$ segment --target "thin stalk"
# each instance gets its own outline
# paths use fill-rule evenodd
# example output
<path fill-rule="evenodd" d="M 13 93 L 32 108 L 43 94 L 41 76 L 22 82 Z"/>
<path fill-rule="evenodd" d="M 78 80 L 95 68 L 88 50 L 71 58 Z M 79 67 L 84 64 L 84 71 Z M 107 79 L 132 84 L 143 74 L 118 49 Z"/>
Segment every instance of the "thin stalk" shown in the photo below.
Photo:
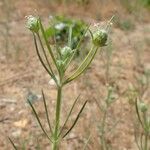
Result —
<path fill-rule="evenodd" d="M 54 143 L 52 145 L 52 150 L 58 150 L 59 140 L 59 135 L 58 137 L 60 125 L 60 119 L 61 105 L 62 91 L 62 86 L 58 86 L 57 99 L 56 109 L 56 113 L 55 120 L 56 118 L 55 123 L 54 138 Z"/>
<path fill-rule="evenodd" d="M 38 49 L 38 44 L 37 43 L 35 34 L 33 32 L 34 42 L 37 54 L 41 63 L 50 76 L 53 78 L 53 74 L 51 72 L 47 67 L 43 61 Z M 57 82 L 56 83 L 57 85 Z"/>
<path fill-rule="evenodd" d="M 136 98 L 136 106 L 135 104 L 136 108 L 136 111 L 139 121 L 141 124 L 143 129 L 145 129 L 145 127 L 141 119 L 138 107 L 138 102 Z"/>
<path fill-rule="evenodd" d="M 100 112 L 104 112 L 105 111 L 103 107 L 104 106 L 101 106 L 98 102 L 96 98 L 94 98 L 95 101 L 97 106 L 98 106 Z"/>
<path fill-rule="evenodd" d="M 107 107 L 104 113 L 102 123 L 101 130 L 102 134 L 101 132 L 101 138 L 102 150 L 107 150 L 105 136 L 104 138 L 105 134 L 105 125 L 107 114 Z"/>
<path fill-rule="evenodd" d="M 36 111 L 34 107 L 30 101 L 29 99 L 28 102 L 30 106 L 31 107 L 34 114 L 43 132 L 49 140 L 49 141 L 53 143 L 52 139 L 51 138 L 48 134 L 44 128 L 42 124 Z"/>
<path fill-rule="evenodd" d="M 148 150 L 148 133 L 145 133 L 145 141 L 144 146 L 144 150 Z"/>
<path fill-rule="evenodd" d="M 77 51 L 76 48 L 73 52 L 73 53 L 70 59 L 66 65 L 65 68 L 65 72 L 71 63 Z"/>
<path fill-rule="evenodd" d="M 80 47 L 85 35 L 89 29 L 90 25 L 89 25 L 84 32 L 80 39 L 80 40 L 77 45 L 76 48 L 75 48 L 71 58 L 70 59 L 68 63 L 65 68 L 65 70 L 68 68 L 72 61 L 76 53 L 79 49 L 79 47 Z"/>
<path fill-rule="evenodd" d="M 95 55 L 98 49 L 98 47 L 93 46 L 85 58 L 80 65 L 70 77 L 68 77 L 64 83 L 65 84 L 70 82 L 82 74 L 84 70 L 85 71 L 86 70 L 94 58 Z"/>
<path fill-rule="evenodd" d="M 67 136 L 65 135 L 68 135 L 74 127 L 76 124 L 82 112 L 86 105 L 88 101 L 86 100 L 79 112 L 75 120 L 72 125 L 69 129 L 63 136 L 63 138 Z"/>
<path fill-rule="evenodd" d="M 50 131 L 52 134 L 53 136 L 53 133 L 50 121 L 49 116 L 49 115 L 46 102 L 45 96 L 43 90 L 42 91 L 42 95 L 45 109 L 46 112 L 46 116 L 49 127 Z"/>
<path fill-rule="evenodd" d="M 111 23 L 113 20 L 115 16 L 114 14 L 108 22 L 105 28 L 106 31 L 108 31 L 109 27 L 110 29 Z"/>
<path fill-rule="evenodd" d="M 39 32 L 37 35 L 42 49 L 44 56 L 48 65 L 51 72 L 53 76 L 53 78 L 55 78 L 54 73 L 52 69 L 49 61 L 47 56 L 42 42 L 40 37 Z"/>
<path fill-rule="evenodd" d="M 56 62 L 56 59 L 53 53 L 48 41 L 45 33 L 44 28 L 41 22 L 41 20 L 39 21 L 40 25 L 41 31 L 45 41 L 47 47 L 53 61 L 57 69 L 58 70 L 59 70 Z"/>
<path fill-rule="evenodd" d="M 106 77 L 106 82 L 109 83 L 109 80 L 110 76 L 109 78 L 110 72 L 110 64 L 111 66 L 110 59 L 111 55 L 109 49 L 106 51 L 106 73 L 105 71 Z"/>
<path fill-rule="evenodd" d="M 12 138 L 8 137 L 9 140 L 15 150 L 18 150 L 14 143 L 11 139 Z"/>
<path fill-rule="evenodd" d="M 88 145 L 91 138 L 91 134 L 90 134 L 86 142 L 85 143 L 83 150 L 86 150 Z"/>
<path fill-rule="evenodd" d="M 75 100 L 71 108 L 65 121 L 60 131 L 59 135 L 61 135 L 62 132 L 68 121 L 71 114 L 76 103 L 80 96 L 80 94 Z"/>
<path fill-rule="evenodd" d="M 85 35 L 89 29 L 91 25 L 92 24 L 88 25 L 88 26 L 85 30 L 83 34 L 80 39 L 80 40 L 77 45 L 75 49 L 78 50 L 81 45 L 82 42 L 85 36 Z"/>
<path fill-rule="evenodd" d="M 143 111 L 143 115 L 144 127 L 145 125 L 144 131 L 147 132 L 147 129 L 149 125 L 148 124 L 147 119 L 147 115 L 146 114 L 148 113 L 144 112 Z"/>
<path fill-rule="evenodd" d="M 135 135 L 135 142 L 138 148 L 138 150 L 141 150 L 141 148 L 139 144 L 138 139 L 136 133 L 135 133 L 134 137 Z M 136 132 L 136 131 L 135 130 L 135 132 Z"/>
<path fill-rule="evenodd" d="M 140 140 L 141 150 L 145 150 L 143 148 L 143 135 L 141 133 Z"/>
<path fill-rule="evenodd" d="M 6 57 L 8 57 L 9 53 L 9 36 L 10 32 L 9 34 L 10 30 L 9 24 L 10 18 L 10 12 L 11 6 L 10 8 L 9 2 L 10 1 L 6 0 L 4 2 L 4 7 L 6 8 L 5 11 L 7 20 L 6 23 L 4 23 L 6 31 L 5 36 L 5 43 Z"/>
<path fill-rule="evenodd" d="M 68 46 L 71 47 L 72 45 L 72 25 L 71 27 L 70 25 L 69 30 L 68 42 Z"/>

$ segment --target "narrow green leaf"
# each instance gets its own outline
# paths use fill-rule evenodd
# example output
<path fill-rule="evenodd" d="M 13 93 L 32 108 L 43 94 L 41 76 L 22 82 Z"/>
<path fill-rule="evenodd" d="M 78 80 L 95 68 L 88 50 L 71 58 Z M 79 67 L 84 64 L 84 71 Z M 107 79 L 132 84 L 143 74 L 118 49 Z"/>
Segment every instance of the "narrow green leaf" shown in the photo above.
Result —
<path fill-rule="evenodd" d="M 145 135 L 141 134 L 140 139 L 141 150 L 144 150 L 143 146 L 144 148 L 143 143 L 143 136 Z"/>
<path fill-rule="evenodd" d="M 144 130 L 145 128 L 145 127 L 141 119 L 141 118 L 139 111 L 137 98 L 135 103 L 137 104 L 135 104 L 137 116 L 138 116 L 139 121 L 141 124 Z"/>
<path fill-rule="evenodd" d="M 50 131 L 53 135 L 53 133 L 50 121 L 49 116 L 49 115 L 46 102 L 45 96 L 43 90 L 42 91 L 42 95 L 45 109 L 47 121 L 49 126 Z"/>
<path fill-rule="evenodd" d="M 75 100 L 71 108 L 65 121 L 63 125 L 59 134 L 59 136 L 60 136 L 63 130 L 67 123 L 72 112 L 74 107 L 80 96 L 80 94 Z"/>
<path fill-rule="evenodd" d="M 69 26 L 69 31 L 68 42 L 68 46 L 71 47 L 72 45 L 72 26 Z"/>
<path fill-rule="evenodd" d="M 105 30 L 107 30 L 107 32 L 110 27 L 112 22 L 115 17 L 115 15 L 113 15 L 107 23 L 106 28 L 105 26 Z"/>
<path fill-rule="evenodd" d="M 52 133 L 53 135 L 53 133 L 50 121 L 48 112 L 47 107 L 46 101 L 43 89 L 42 91 L 42 95 L 45 109 L 46 115 L 46 117 L 50 131 Z"/>
<path fill-rule="evenodd" d="M 89 142 L 91 138 L 91 134 L 90 134 L 86 142 L 85 143 L 83 150 L 86 150 L 88 146 Z"/>
<path fill-rule="evenodd" d="M 36 149 L 37 150 L 41 150 L 40 143 L 40 142 L 38 138 L 36 138 L 36 144 L 37 142 Z"/>
<path fill-rule="evenodd" d="M 76 48 L 75 48 L 71 58 L 70 59 L 67 64 L 65 68 L 65 70 L 68 68 L 72 61 L 75 55 L 79 48 L 80 47 L 85 35 L 89 29 L 90 25 L 89 25 L 84 32 L 81 37 L 80 40 L 77 45 Z"/>
<path fill-rule="evenodd" d="M 71 76 L 67 78 L 65 82 L 63 83 L 65 84 L 73 80 L 83 73 L 88 67 L 92 61 L 98 49 L 96 46 L 96 49 L 93 45 L 93 47 L 89 52 L 85 59 L 83 60 L 81 64 Z"/>
<path fill-rule="evenodd" d="M 28 100 L 28 102 L 30 106 L 31 107 L 34 114 L 43 132 L 49 140 L 53 143 L 52 138 L 51 140 L 51 136 L 50 138 L 47 132 L 46 132 L 42 124 L 41 123 L 41 122 L 35 109 L 31 102 Z"/>
<path fill-rule="evenodd" d="M 93 34 L 91 30 L 89 28 L 89 32 L 91 36 L 93 42 Z"/>
<path fill-rule="evenodd" d="M 136 132 L 138 132 L 134 130 L 134 136 L 135 142 L 138 148 L 138 150 L 142 150 L 141 149 L 140 145 L 138 141 L 138 136 Z"/>
<path fill-rule="evenodd" d="M 27 149 L 26 146 L 26 141 L 23 141 L 22 146 L 22 150 L 26 150 Z"/>
<path fill-rule="evenodd" d="M 55 78 L 54 73 L 52 69 L 49 61 L 47 56 L 42 42 L 39 34 L 37 34 L 39 40 L 42 50 L 43 53 L 47 63 L 51 72 L 53 76 L 54 79 L 54 76 Z"/>
<path fill-rule="evenodd" d="M 45 31 L 40 19 L 39 20 L 40 28 L 43 36 L 44 38 L 44 40 L 48 49 L 49 52 L 56 67 L 58 70 L 58 67 L 56 61 L 56 60 L 53 53 L 49 43 L 46 36 Z"/>
<path fill-rule="evenodd" d="M 33 34 L 35 47 L 36 49 L 37 54 L 41 63 L 50 76 L 54 76 L 52 74 L 46 66 L 42 59 L 42 57 L 40 55 L 38 48 L 38 44 L 37 43 L 35 34 Z"/>
<path fill-rule="evenodd" d="M 47 39 L 54 36 L 55 35 L 55 31 L 54 27 L 49 27 L 49 28 L 45 30 L 45 34 Z"/>
<path fill-rule="evenodd" d="M 95 101 L 98 108 L 99 108 L 100 112 L 104 112 L 106 108 L 103 106 L 101 106 L 98 102 L 96 98 L 94 98 Z"/>
<path fill-rule="evenodd" d="M 68 61 L 65 67 L 65 70 L 67 70 L 67 69 L 71 63 L 77 51 L 78 50 L 74 50 L 72 55 Z"/>
<path fill-rule="evenodd" d="M 74 49 L 78 50 L 81 45 L 82 42 L 85 36 L 85 35 L 89 29 L 91 25 L 92 24 L 88 25 L 80 39 L 80 41 L 78 43 L 77 47 Z"/>
<path fill-rule="evenodd" d="M 15 150 L 18 150 L 14 143 L 11 139 L 12 138 L 8 137 L 9 140 Z"/>
<path fill-rule="evenodd" d="M 88 101 L 85 101 L 85 102 L 79 112 L 74 122 L 70 128 L 63 136 L 63 138 L 67 136 L 65 135 L 68 135 L 72 129 L 73 129 L 77 122 L 80 116 L 80 115 L 85 107 Z"/>

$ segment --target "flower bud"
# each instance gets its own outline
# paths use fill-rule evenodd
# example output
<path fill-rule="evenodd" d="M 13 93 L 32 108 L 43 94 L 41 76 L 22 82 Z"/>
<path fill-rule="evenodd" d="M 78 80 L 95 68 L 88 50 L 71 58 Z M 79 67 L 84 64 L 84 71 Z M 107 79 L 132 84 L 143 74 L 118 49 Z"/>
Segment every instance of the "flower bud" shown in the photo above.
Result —
<path fill-rule="evenodd" d="M 62 48 L 61 51 L 62 57 L 65 59 L 71 55 L 73 51 L 70 47 L 66 46 Z"/>
<path fill-rule="evenodd" d="M 148 106 L 143 102 L 142 101 L 139 105 L 139 110 L 140 108 L 141 112 L 146 112 L 148 110 Z"/>
<path fill-rule="evenodd" d="M 27 17 L 27 25 L 26 23 L 27 28 L 31 30 L 33 32 L 37 33 L 39 30 L 39 22 L 38 18 L 31 15 Z"/>
<path fill-rule="evenodd" d="M 118 96 L 119 95 L 115 94 L 115 90 L 114 87 L 110 86 L 108 87 L 108 91 L 107 104 L 111 105 L 110 104 L 117 100 Z"/>
<path fill-rule="evenodd" d="M 96 31 L 93 35 L 93 44 L 98 47 L 100 47 L 105 46 L 107 41 L 108 35 L 106 31 L 104 30 L 100 30 Z"/>
<path fill-rule="evenodd" d="M 59 68 L 63 69 L 64 67 L 64 62 L 61 60 L 57 60 L 57 64 Z"/>

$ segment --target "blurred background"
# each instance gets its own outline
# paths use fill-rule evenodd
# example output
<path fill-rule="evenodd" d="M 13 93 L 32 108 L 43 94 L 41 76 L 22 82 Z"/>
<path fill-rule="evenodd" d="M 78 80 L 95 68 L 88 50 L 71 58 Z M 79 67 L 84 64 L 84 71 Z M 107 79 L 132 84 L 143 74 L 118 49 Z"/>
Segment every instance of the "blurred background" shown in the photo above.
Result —
<path fill-rule="evenodd" d="M 76 31 L 74 34 L 74 45 L 76 41 L 80 37 L 86 25 L 91 23 L 93 25 L 97 23 L 102 24 L 107 24 L 107 21 L 114 15 L 116 16 L 110 29 L 108 46 L 104 48 L 103 52 L 98 52 L 96 58 L 86 73 L 79 78 L 70 85 L 65 87 L 65 91 L 62 109 L 62 118 L 65 118 L 70 107 L 76 97 L 81 94 L 78 104 L 74 111 L 66 130 L 74 119 L 78 110 L 85 100 L 89 101 L 77 124 L 72 133 L 62 142 L 61 150 L 77 150 L 84 149 L 85 144 L 87 150 L 101 150 L 101 134 L 100 125 L 103 114 L 99 109 L 99 105 L 103 106 L 108 93 L 108 85 L 113 88 L 113 96 L 116 100 L 108 110 L 108 114 L 106 122 L 108 130 L 112 128 L 114 129 L 105 136 L 106 141 L 114 150 L 137 150 L 134 137 L 135 129 L 136 115 L 134 111 L 132 99 L 131 97 L 135 88 L 143 100 L 149 103 L 150 92 L 149 87 L 150 63 L 150 0 L 61 0 L 0 0 L 0 150 L 9 150 L 13 149 L 7 138 L 9 135 L 19 147 L 31 150 L 40 149 L 45 150 L 49 149 L 49 144 L 41 131 L 27 102 L 27 96 L 32 101 L 43 121 L 45 122 L 43 104 L 41 100 L 41 89 L 44 90 L 49 106 L 50 117 L 53 121 L 56 92 L 56 89 L 48 75 L 40 64 L 35 51 L 32 35 L 26 28 L 26 16 L 31 15 L 37 15 L 41 17 L 47 30 L 50 26 L 51 19 L 55 19 L 56 25 L 61 23 L 74 25 Z M 88 47 L 82 46 L 86 49 L 82 48 L 76 57 L 75 63 L 79 63 L 87 53 Z M 58 30 L 58 39 L 65 40 L 67 32 Z M 46 126 L 46 123 L 42 123 Z M 50 37 L 51 35 L 48 31 Z"/>

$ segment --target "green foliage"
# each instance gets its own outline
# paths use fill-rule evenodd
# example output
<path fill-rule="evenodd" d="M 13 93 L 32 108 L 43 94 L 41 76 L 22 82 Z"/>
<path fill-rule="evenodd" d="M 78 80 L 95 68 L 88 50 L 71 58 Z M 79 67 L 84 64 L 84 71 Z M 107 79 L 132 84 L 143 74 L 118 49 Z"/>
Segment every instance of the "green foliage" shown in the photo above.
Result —
<path fill-rule="evenodd" d="M 139 150 L 149 150 L 150 146 L 149 144 L 150 134 L 150 119 L 149 106 L 144 100 L 144 96 L 147 91 L 148 91 L 149 85 L 150 74 L 149 70 L 145 70 L 142 75 L 136 76 L 137 85 L 131 86 L 128 91 L 128 99 L 131 105 L 133 105 L 135 109 L 136 119 L 134 119 L 134 131 L 135 141 L 137 146 Z"/>
<path fill-rule="evenodd" d="M 137 76 L 136 77 L 137 84 L 136 89 L 138 92 L 140 98 L 142 98 L 147 90 L 149 89 L 150 83 L 150 70 L 149 69 L 145 69 L 141 75 Z"/>
<path fill-rule="evenodd" d="M 83 35 L 86 28 L 87 28 L 87 24 L 84 22 L 80 20 L 78 20 L 67 18 L 63 16 L 57 16 L 55 17 L 51 20 L 52 22 L 50 26 L 50 28 L 49 26 L 47 30 L 46 28 L 46 34 L 47 38 L 50 38 L 52 40 L 57 40 L 55 41 L 59 44 L 65 44 L 68 40 L 68 35 L 70 31 L 72 32 L 71 37 L 71 41 L 70 46 L 73 50 L 75 48 Z"/>
<path fill-rule="evenodd" d="M 101 150 L 110 150 L 111 148 L 111 144 L 107 142 L 107 138 L 106 137 L 111 134 L 111 133 L 114 129 L 118 123 L 119 120 L 115 120 L 113 124 L 111 124 L 111 128 L 108 120 L 109 116 L 109 110 L 110 108 L 115 102 L 118 98 L 118 95 L 116 93 L 116 88 L 112 86 L 108 86 L 107 89 L 107 93 L 106 98 L 102 101 L 98 102 L 96 99 L 96 103 L 98 107 L 102 114 L 100 124 L 98 126 L 99 131 L 99 135 L 101 146 Z"/>
<path fill-rule="evenodd" d="M 138 118 L 138 122 L 140 126 L 138 126 L 136 130 L 139 130 L 135 132 L 135 139 L 137 146 L 139 150 L 149 150 L 150 146 L 149 140 L 150 136 L 150 120 L 149 116 L 150 118 L 149 109 L 149 105 L 142 101 L 141 100 L 139 101 L 136 100 L 136 105 L 135 103 L 137 118 Z M 139 132 L 140 131 L 142 132 Z"/>
<path fill-rule="evenodd" d="M 143 4 L 145 7 L 150 7 L 150 0 L 140 0 Z"/>

